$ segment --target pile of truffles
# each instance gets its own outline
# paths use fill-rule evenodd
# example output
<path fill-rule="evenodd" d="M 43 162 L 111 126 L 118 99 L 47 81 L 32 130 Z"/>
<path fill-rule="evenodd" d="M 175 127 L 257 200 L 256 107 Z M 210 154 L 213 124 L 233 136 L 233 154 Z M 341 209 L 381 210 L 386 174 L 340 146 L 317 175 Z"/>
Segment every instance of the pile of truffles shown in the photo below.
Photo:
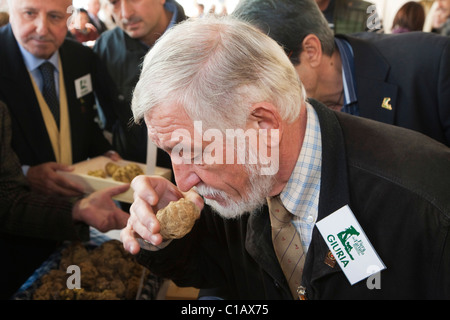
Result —
<path fill-rule="evenodd" d="M 88 175 L 97 177 L 102 178 L 112 177 L 113 180 L 121 182 L 130 183 L 136 176 L 144 174 L 143 170 L 139 165 L 132 163 L 125 166 L 120 166 L 117 164 L 112 162 L 108 162 L 103 169 L 92 170 L 88 172 Z"/>
<path fill-rule="evenodd" d="M 73 243 L 62 252 L 62 257 L 59 265 L 59 269 L 54 269 L 41 278 L 41 284 L 33 295 L 33 300 L 135 300 L 136 296 L 143 279 L 146 280 L 150 273 L 148 269 L 137 263 L 134 256 L 124 250 L 121 242 L 117 240 L 111 240 L 92 250 L 88 250 L 80 243 Z M 69 265 L 77 265 L 80 269 L 81 289 L 68 289 L 66 282 L 70 274 L 66 273 Z"/>

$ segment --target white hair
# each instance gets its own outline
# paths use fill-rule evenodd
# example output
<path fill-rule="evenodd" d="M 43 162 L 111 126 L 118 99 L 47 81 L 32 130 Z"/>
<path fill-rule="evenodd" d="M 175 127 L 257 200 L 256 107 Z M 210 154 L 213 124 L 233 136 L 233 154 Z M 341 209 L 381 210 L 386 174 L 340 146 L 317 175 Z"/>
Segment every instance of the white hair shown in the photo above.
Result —
<path fill-rule="evenodd" d="M 184 108 L 191 119 L 203 121 L 205 128 L 215 128 L 222 130 L 229 128 L 244 127 L 252 105 L 259 102 L 270 102 L 277 107 L 283 120 L 294 121 L 299 115 L 302 101 L 305 97 L 305 91 L 294 68 L 280 46 L 270 38 L 248 23 L 229 16 L 219 18 L 213 16 L 200 19 L 190 19 L 165 32 L 145 58 L 140 79 L 133 94 L 132 109 L 135 121 L 138 122 L 154 108 L 172 105 L 178 105 Z"/>

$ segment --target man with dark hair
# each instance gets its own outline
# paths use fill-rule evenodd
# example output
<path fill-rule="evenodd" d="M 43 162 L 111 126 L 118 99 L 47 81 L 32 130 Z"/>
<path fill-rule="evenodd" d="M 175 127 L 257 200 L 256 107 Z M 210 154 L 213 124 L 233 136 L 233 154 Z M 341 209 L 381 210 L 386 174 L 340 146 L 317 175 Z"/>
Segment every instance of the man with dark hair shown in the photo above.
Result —
<path fill-rule="evenodd" d="M 232 14 L 250 22 L 266 33 L 281 45 L 295 67 L 306 89 L 308 97 L 316 99 L 333 109 L 418 131 L 427 135 L 449 146 L 450 142 L 450 40 L 445 37 L 423 33 L 411 33 L 399 35 L 376 35 L 371 41 L 345 35 L 334 35 L 314 0 L 242 0 Z"/>
<path fill-rule="evenodd" d="M 126 159 L 145 163 L 147 159 L 147 138 L 145 126 L 129 123 L 132 116 L 130 108 L 132 93 L 139 77 L 143 58 L 147 52 L 151 49 L 155 42 L 165 31 L 186 18 L 183 7 L 173 0 L 162 1 L 148 0 L 129 1 L 117 0 L 109 2 L 117 27 L 102 34 L 94 46 L 94 50 L 105 64 L 119 91 L 119 99 L 124 102 L 124 108 L 115 110 L 118 120 L 113 130 L 113 147 Z M 158 152 L 158 166 L 170 168 L 170 160 L 162 152 Z"/>

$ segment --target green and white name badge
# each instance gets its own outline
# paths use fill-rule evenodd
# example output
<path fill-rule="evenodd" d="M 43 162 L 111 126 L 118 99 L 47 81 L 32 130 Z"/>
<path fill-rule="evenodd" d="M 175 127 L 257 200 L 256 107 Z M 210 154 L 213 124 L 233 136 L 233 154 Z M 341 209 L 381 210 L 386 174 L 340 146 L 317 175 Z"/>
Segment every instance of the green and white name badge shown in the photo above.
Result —
<path fill-rule="evenodd" d="M 316 223 L 317 227 L 342 270 L 352 285 L 382 270 L 386 269 L 386 267 L 380 258 L 362 229 L 348 205 L 347 205 Z"/>
<path fill-rule="evenodd" d="M 91 76 L 92 75 L 88 74 L 76 80 L 75 81 L 75 86 L 77 99 L 79 99 L 92 92 L 93 88 Z"/>

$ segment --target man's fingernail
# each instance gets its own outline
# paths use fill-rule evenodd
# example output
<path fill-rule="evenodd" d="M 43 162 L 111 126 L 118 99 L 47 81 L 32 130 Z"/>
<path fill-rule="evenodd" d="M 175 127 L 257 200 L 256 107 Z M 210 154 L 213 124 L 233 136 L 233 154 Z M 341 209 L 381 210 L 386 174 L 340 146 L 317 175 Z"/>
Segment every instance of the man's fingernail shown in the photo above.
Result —
<path fill-rule="evenodd" d="M 158 241 L 158 236 L 156 235 L 151 235 L 150 239 L 151 237 L 151 241 L 155 246 L 155 242 Z"/>

